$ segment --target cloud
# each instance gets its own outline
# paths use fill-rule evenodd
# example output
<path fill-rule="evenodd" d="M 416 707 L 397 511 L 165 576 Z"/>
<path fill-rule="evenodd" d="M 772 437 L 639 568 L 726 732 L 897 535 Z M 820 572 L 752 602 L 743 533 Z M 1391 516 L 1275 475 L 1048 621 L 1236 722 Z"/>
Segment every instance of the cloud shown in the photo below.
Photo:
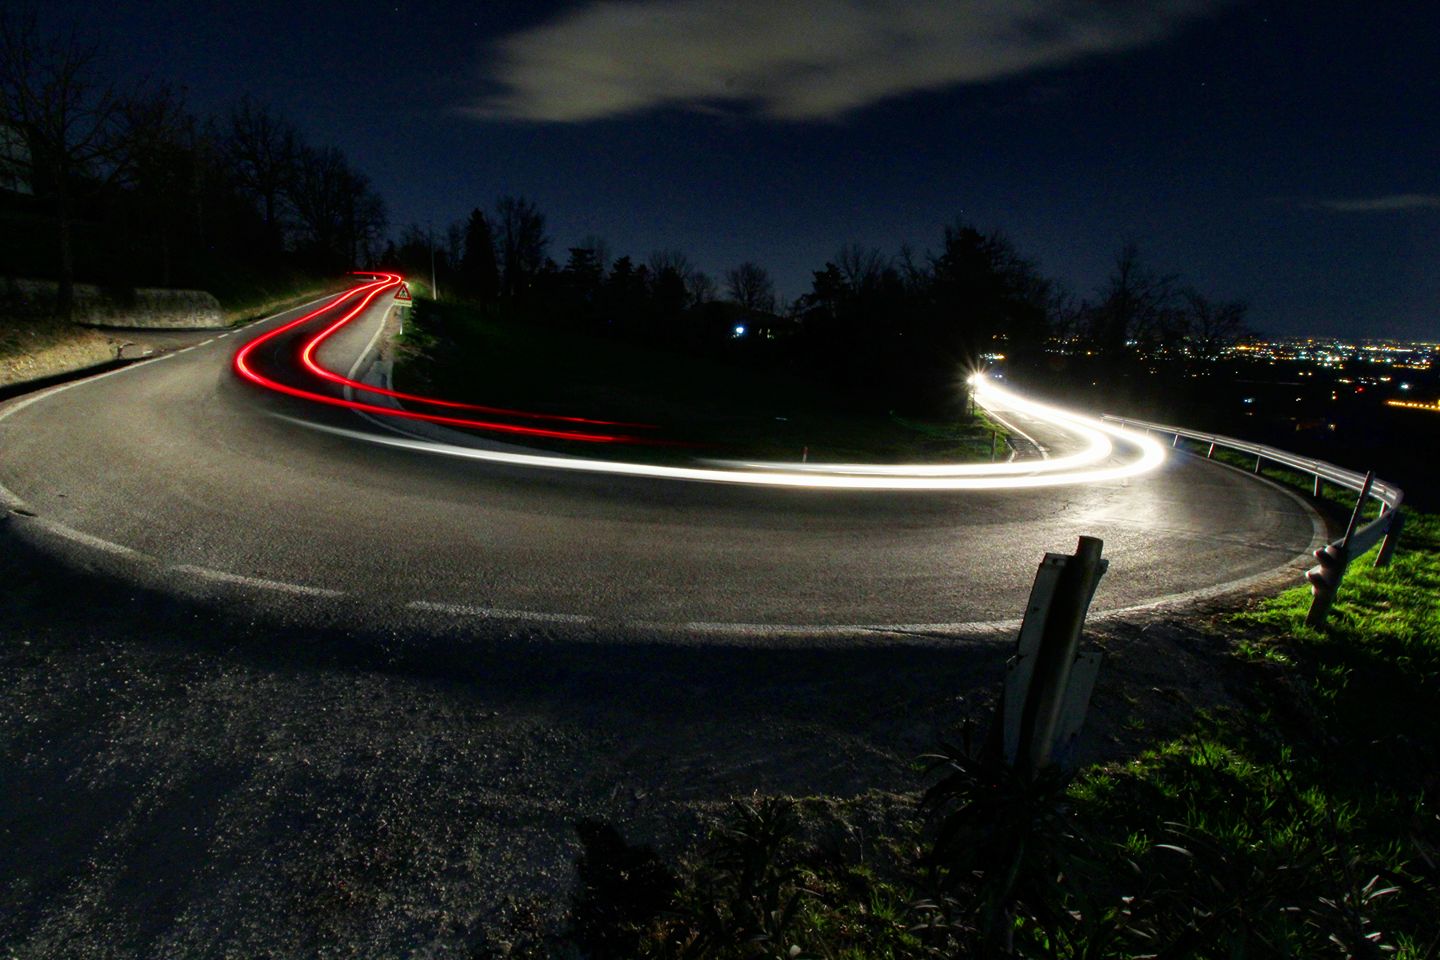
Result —
<path fill-rule="evenodd" d="M 1316 201 L 1314 205 L 1324 209 L 1337 212 L 1354 213 L 1406 211 L 1422 209 L 1440 209 L 1440 194 L 1395 194 L 1368 198 L 1325 200 Z"/>
<path fill-rule="evenodd" d="M 1111 53 L 1152 43 L 1171 35 L 1187 21 L 1217 8 L 1217 0 L 808 0 L 596 0 L 569 13 L 499 41 L 492 51 L 494 93 L 467 111 L 479 117 L 554 122 L 590 121 L 670 106 L 703 111 L 738 106 L 778 120 L 829 120 L 888 98 L 1012 76 L 1098 54 Z"/>

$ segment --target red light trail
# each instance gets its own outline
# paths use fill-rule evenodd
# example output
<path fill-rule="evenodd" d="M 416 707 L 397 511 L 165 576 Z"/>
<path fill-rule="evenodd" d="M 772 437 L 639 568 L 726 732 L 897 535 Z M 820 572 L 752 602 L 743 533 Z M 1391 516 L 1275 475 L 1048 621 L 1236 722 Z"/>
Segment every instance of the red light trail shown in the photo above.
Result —
<path fill-rule="evenodd" d="M 301 363 L 308 372 L 322 379 L 366 392 L 443 408 L 466 410 L 519 418 L 603 426 L 651 429 L 645 425 L 536 413 L 448 401 L 374 387 L 342 376 L 319 365 L 314 358 L 315 351 L 322 342 L 354 319 L 381 293 L 398 285 L 402 278 L 394 274 L 379 274 L 377 279 L 339 295 L 321 307 L 248 341 L 234 356 L 233 367 L 239 376 L 261 387 L 298 398 L 378 415 L 508 434 L 601 443 L 656 443 L 656 440 L 609 433 L 593 433 L 472 419 L 406 410 L 332 396 L 281 383 L 257 371 L 252 359 L 257 348 L 353 299 L 359 299 L 350 310 L 304 344 L 300 352 Z"/>

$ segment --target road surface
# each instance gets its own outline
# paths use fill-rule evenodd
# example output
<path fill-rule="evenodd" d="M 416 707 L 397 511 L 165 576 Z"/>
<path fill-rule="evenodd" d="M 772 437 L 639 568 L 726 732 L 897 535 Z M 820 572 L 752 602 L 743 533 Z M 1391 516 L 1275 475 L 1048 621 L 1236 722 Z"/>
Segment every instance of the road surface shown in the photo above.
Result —
<path fill-rule="evenodd" d="M 589 629 L 723 637 L 783 636 L 836 638 L 879 630 L 941 636 L 1019 617 L 1041 554 L 1072 551 L 1079 534 L 1102 537 L 1111 566 L 1095 599 L 1096 612 L 1125 610 L 1300 569 L 1320 523 L 1300 499 L 1228 468 L 1180 455 L 1145 477 L 1093 484 L 1014 491 L 874 492 L 769 489 L 547 471 L 440 457 L 323 432 L 306 423 L 390 437 L 393 431 L 353 412 L 262 391 L 233 374 L 230 360 L 241 343 L 308 312 L 301 307 L 246 330 L 104 376 L 0 405 L 0 483 L 12 509 L 4 534 L 151 586 L 182 592 L 232 596 L 279 607 L 297 619 L 353 617 L 415 631 L 434 623 L 531 621 Z M 322 346 L 317 359 L 330 370 L 351 371 L 385 319 L 387 294 Z M 341 396 L 339 387 L 315 386 L 294 363 L 294 353 L 324 318 L 281 335 L 257 351 L 257 363 L 287 382 Z M 1062 454 L 1074 438 L 1017 414 L 1011 418 L 1042 445 Z"/>

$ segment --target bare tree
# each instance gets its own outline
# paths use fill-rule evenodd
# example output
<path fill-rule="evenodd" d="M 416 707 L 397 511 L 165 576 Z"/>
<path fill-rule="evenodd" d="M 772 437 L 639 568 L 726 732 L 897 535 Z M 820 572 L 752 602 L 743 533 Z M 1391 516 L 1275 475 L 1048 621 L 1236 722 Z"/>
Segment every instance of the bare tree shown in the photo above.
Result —
<path fill-rule="evenodd" d="M 651 275 L 656 276 L 668 270 L 674 272 L 682 281 L 686 281 L 695 270 L 688 257 L 683 251 L 674 248 L 652 251 L 647 262 Z"/>
<path fill-rule="evenodd" d="M 374 191 L 367 176 L 351 169 L 348 184 L 349 189 L 348 202 L 344 209 L 344 238 L 348 247 L 349 255 L 347 266 L 352 267 L 368 264 L 377 258 L 381 241 L 388 223 L 388 213 L 384 198 Z"/>
<path fill-rule="evenodd" d="M 28 143 L 37 194 L 50 194 L 57 223 L 59 270 L 58 313 L 68 319 L 73 311 L 75 271 L 72 239 L 73 203 L 83 180 L 101 186 L 114 182 L 127 146 L 123 110 L 126 97 L 98 75 L 98 46 L 82 40 L 76 27 L 60 35 L 43 35 L 33 13 L 0 12 L 0 121 L 19 131 Z"/>
<path fill-rule="evenodd" d="M 336 147 L 318 149 L 304 148 L 300 151 L 296 177 L 287 194 L 300 226 L 302 243 L 321 265 L 329 269 L 354 267 L 362 256 L 373 254 L 387 221 L 384 202 L 371 188 L 368 178 L 350 168 L 343 155 Z"/>
<path fill-rule="evenodd" d="M 242 190 L 258 204 L 271 250 L 276 253 L 283 246 L 282 201 L 292 189 L 298 170 L 301 147 L 299 137 L 292 126 L 265 106 L 255 104 L 246 96 L 231 110 L 224 148 L 227 160 Z"/>
<path fill-rule="evenodd" d="M 534 203 L 521 197 L 503 196 L 497 203 L 498 239 L 502 294 L 510 298 L 519 297 L 527 290 L 533 278 L 543 266 L 549 239 L 545 232 L 545 218 Z"/>
<path fill-rule="evenodd" d="M 773 282 L 765 269 L 752 261 L 747 261 L 726 271 L 725 277 L 727 292 L 731 300 L 738 304 L 747 311 L 755 313 L 774 313 L 776 300 Z"/>
<path fill-rule="evenodd" d="M 886 270 L 890 267 L 890 260 L 874 247 L 867 248 L 856 244 L 847 244 L 837 252 L 834 262 L 851 295 L 858 295 L 875 291 L 879 288 Z"/>
<path fill-rule="evenodd" d="M 298 157 L 296 176 L 287 189 L 287 197 L 296 214 L 301 246 L 326 259 L 333 259 L 339 243 L 346 203 L 345 193 L 348 186 L 348 171 L 342 154 L 336 147 L 321 149 L 303 148 Z"/>
<path fill-rule="evenodd" d="M 704 272 L 697 270 L 692 272 L 687 283 L 688 294 L 692 305 L 697 306 L 712 302 L 716 299 L 718 292 L 718 286 L 715 280 Z"/>
<path fill-rule="evenodd" d="M 902 284 L 907 293 L 915 295 L 924 289 L 931 279 L 931 274 L 926 264 L 916 253 L 912 245 L 907 242 L 901 245 L 898 256 L 894 262 Z"/>
<path fill-rule="evenodd" d="M 1248 305 L 1242 301 L 1214 302 L 1193 289 L 1187 289 L 1183 294 L 1185 302 L 1185 338 L 1190 353 L 1198 359 L 1207 361 L 1217 359 L 1226 348 L 1250 332 L 1246 320 Z"/>
<path fill-rule="evenodd" d="M 1101 349 L 1115 354 L 1131 345 L 1147 347 L 1169 340 L 1175 315 L 1175 295 L 1176 275 L 1157 275 L 1141 261 L 1137 245 L 1132 241 L 1124 244 L 1117 254 L 1112 272 L 1105 287 L 1100 290 L 1100 301 L 1091 312 L 1091 335 Z"/>
<path fill-rule="evenodd" d="M 163 85 L 149 94 L 128 99 L 121 105 L 122 125 L 127 143 L 126 155 L 115 163 L 114 176 L 128 185 L 135 193 L 142 235 L 153 243 L 159 258 L 160 284 L 170 286 L 177 244 L 198 239 L 186 234 L 202 224 L 200 139 L 195 119 L 185 108 L 178 94 Z"/>

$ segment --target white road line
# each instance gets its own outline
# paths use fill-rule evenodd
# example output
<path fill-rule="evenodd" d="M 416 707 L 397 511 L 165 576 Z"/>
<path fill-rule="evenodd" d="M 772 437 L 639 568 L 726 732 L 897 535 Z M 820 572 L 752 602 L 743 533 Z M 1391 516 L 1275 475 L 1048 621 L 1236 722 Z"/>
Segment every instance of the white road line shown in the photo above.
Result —
<path fill-rule="evenodd" d="M 381 313 L 380 320 L 375 332 L 347 374 L 347 379 L 358 380 L 358 372 L 370 356 L 386 327 L 390 311 L 394 307 L 393 300 Z M 345 391 L 347 399 L 353 399 L 353 388 L 346 384 Z"/>
<path fill-rule="evenodd" d="M 416 600 L 406 604 L 407 608 L 489 619 L 508 619 L 532 621 L 564 623 L 592 623 L 595 618 L 580 615 L 547 613 L 531 611 L 497 608 Z"/>
<path fill-rule="evenodd" d="M 1008 429 L 1019 434 L 1033 445 L 1041 455 L 1042 459 L 1049 459 L 1049 453 L 1047 448 L 1034 439 L 1031 435 L 987 407 L 986 412 Z"/>
<path fill-rule="evenodd" d="M 693 621 L 667 624 L 656 622 L 635 624 L 641 627 L 690 630 L 701 633 L 759 635 L 775 634 L 822 637 L 838 634 L 871 633 L 895 634 L 900 633 L 927 634 L 944 634 L 1019 629 L 1020 620 L 1009 620 L 939 623 L 897 623 L 812 625 L 790 624 L 765 624 Z"/>
<path fill-rule="evenodd" d="M 186 574 L 204 579 L 268 590 L 308 596 L 341 597 L 345 595 L 344 591 L 316 587 L 234 574 L 191 565 L 182 564 L 167 568 L 172 572 Z"/>
<path fill-rule="evenodd" d="M 60 523 L 43 518 L 34 518 L 34 522 L 47 531 L 62 538 L 102 551 L 128 557 L 140 556 L 139 552 L 131 548 L 79 531 Z"/>
<path fill-rule="evenodd" d="M 358 380 L 361 368 L 374 363 L 371 357 L 375 351 L 376 345 L 386 328 L 391 309 L 395 306 L 392 300 L 382 312 L 380 322 L 370 340 L 346 375 L 349 380 Z M 353 410 L 356 416 L 380 428 L 409 439 L 428 442 L 429 438 L 404 428 L 401 424 L 387 419 L 382 419 L 364 411 Z M 346 400 L 354 402 L 357 391 L 348 384 L 343 387 L 343 394 Z M 404 409 L 397 399 L 376 394 L 378 403 L 393 403 L 397 408 Z"/>

